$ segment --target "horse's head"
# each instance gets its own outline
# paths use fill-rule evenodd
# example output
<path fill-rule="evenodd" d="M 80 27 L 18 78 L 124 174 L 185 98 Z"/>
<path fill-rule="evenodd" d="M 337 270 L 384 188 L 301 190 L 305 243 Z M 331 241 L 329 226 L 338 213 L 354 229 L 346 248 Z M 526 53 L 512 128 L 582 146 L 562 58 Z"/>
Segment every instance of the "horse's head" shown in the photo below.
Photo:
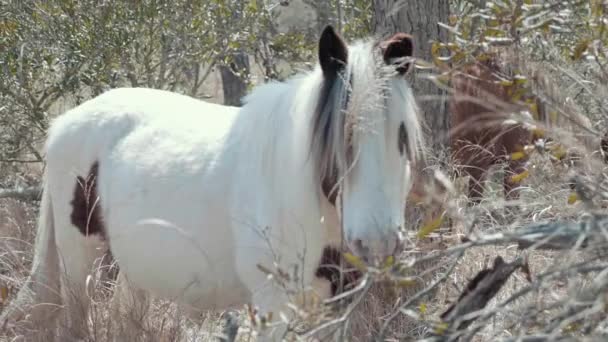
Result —
<path fill-rule="evenodd" d="M 404 202 L 412 184 L 411 164 L 417 154 L 421 136 L 416 104 L 404 76 L 411 64 L 413 42 L 409 35 L 398 33 L 385 41 L 347 46 L 331 27 L 327 27 L 322 34 L 319 43 L 319 59 L 323 80 L 313 126 L 313 149 L 316 153 L 319 174 L 324 194 L 340 213 L 344 236 L 350 249 L 359 256 L 369 261 L 383 259 L 396 253 L 403 242 Z"/>

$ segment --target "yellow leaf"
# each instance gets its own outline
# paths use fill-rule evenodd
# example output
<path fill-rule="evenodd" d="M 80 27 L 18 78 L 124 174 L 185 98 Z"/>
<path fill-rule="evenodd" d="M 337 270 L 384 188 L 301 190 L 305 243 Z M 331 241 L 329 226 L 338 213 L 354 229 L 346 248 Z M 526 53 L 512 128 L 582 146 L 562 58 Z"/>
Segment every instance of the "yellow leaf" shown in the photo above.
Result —
<path fill-rule="evenodd" d="M 350 253 L 344 253 L 344 257 L 346 260 L 348 262 L 359 270 L 363 272 L 367 272 L 367 267 L 363 261 L 358 257 Z"/>
<path fill-rule="evenodd" d="M 387 269 L 393 266 L 395 261 L 394 256 L 390 255 L 392 256 L 388 256 L 384 262 L 382 267 L 383 269 Z"/>
<path fill-rule="evenodd" d="M 427 311 L 427 307 L 425 303 L 421 303 L 419 306 L 419 311 L 423 314 L 425 314 Z"/>
<path fill-rule="evenodd" d="M 453 55 L 451 59 L 453 63 L 457 63 L 463 60 L 465 57 L 466 56 L 464 52 L 460 51 Z"/>
<path fill-rule="evenodd" d="M 529 171 L 527 170 L 518 174 L 511 176 L 511 182 L 516 183 L 518 183 L 529 176 Z"/>
<path fill-rule="evenodd" d="M 534 138 L 537 139 L 543 138 L 545 135 L 545 131 L 543 129 L 539 128 L 535 128 L 531 130 Z"/>
<path fill-rule="evenodd" d="M 486 61 L 490 59 L 490 56 L 488 54 L 482 53 L 477 57 L 477 61 L 482 62 Z"/>
<path fill-rule="evenodd" d="M 487 21 L 487 26 L 491 27 L 495 27 L 499 25 L 499 21 L 494 19 L 490 20 Z"/>
<path fill-rule="evenodd" d="M 573 204 L 579 199 L 577 194 L 576 192 L 572 192 L 568 197 L 568 204 Z"/>
<path fill-rule="evenodd" d="M 550 20 L 546 20 L 541 26 L 542 31 L 545 33 L 549 33 L 550 31 L 550 26 L 551 22 Z"/>
<path fill-rule="evenodd" d="M 579 60 L 587 49 L 591 41 L 589 38 L 585 38 L 583 39 L 577 43 L 572 53 L 572 58 L 574 61 Z"/>
<path fill-rule="evenodd" d="M 524 158 L 527 155 L 523 152 L 515 152 L 511 154 L 510 159 L 516 161 L 514 160 L 519 160 Z"/>
<path fill-rule="evenodd" d="M 450 15 L 448 19 L 451 26 L 455 26 L 456 25 L 458 21 L 458 17 L 457 16 L 452 14 L 453 15 Z"/>
<path fill-rule="evenodd" d="M 0 288 L 0 298 L 2 302 L 5 302 L 8 298 L 9 293 L 9 289 L 7 286 L 3 286 L 1 287 Z"/>
<path fill-rule="evenodd" d="M 402 288 L 406 287 L 410 287 L 416 284 L 416 280 L 412 278 L 403 278 L 396 281 L 396 286 Z"/>
<path fill-rule="evenodd" d="M 525 95 L 526 91 L 526 89 L 524 88 L 518 88 L 520 89 L 516 89 L 515 92 L 511 95 L 511 99 L 514 101 L 518 101 Z"/>
<path fill-rule="evenodd" d="M 515 83 L 511 80 L 504 80 L 500 81 L 500 84 L 504 87 L 509 87 L 513 85 Z"/>
<path fill-rule="evenodd" d="M 532 115 L 534 119 L 538 120 L 539 118 L 538 106 L 536 102 L 533 102 L 529 104 L 529 108 L 530 112 Z"/>
<path fill-rule="evenodd" d="M 549 118 L 551 123 L 557 123 L 558 114 L 557 111 L 551 111 L 549 114 Z"/>
<path fill-rule="evenodd" d="M 442 74 L 437 76 L 436 75 L 436 80 L 440 83 L 446 85 L 448 85 L 450 80 L 450 75 L 448 74 Z"/>
<path fill-rule="evenodd" d="M 516 75 L 514 78 L 514 83 L 518 85 L 522 85 L 526 84 L 528 80 L 527 79 L 526 77 L 520 75 Z"/>
<path fill-rule="evenodd" d="M 556 146 L 552 148 L 552 155 L 559 160 L 561 160 L 565 155 L 566 157 L 567 151 L 560 145 L 556 145 Z"/>
<path fill-rule="evenodd" d="M 562 331 L 565 333 L 572 333 L 577 331 L 581 328 L 581 324 L 576 322 L 572 323 L 563 328 Z"/>
<path fill-rule="evenodd" d="M 428 222 L 419 230 L 418 234 L 417 234 L 419 238 L 423 238 L 425 237 L 440 227 L 443 221 L 443 218 L 444 217 L 440 216 Z"/>
<path fill-rule="evenodd" d="M 487 28 L 483 33 L 484 36 L 495 37 L 504 37 L 505 35 L 503 30 L 496 29 L 492 28 Z"/>
<path fill-rule="evenodd" d="M 435 330 L 435 334 L 440 335 L 444 334 L 444 333 L 447 329 L 449 327 L 448 323 L 442 322 L 437 324 L 436 323 Z"/>
<path fill-rule="evenodd" d="M 439 42 L 433 42 L 431 48 L 431 55 L 433 58 L 434 63 L 439 66 L 444 65 L 443 61 L 441 61 L 440 50 L 442 46 Z"/>

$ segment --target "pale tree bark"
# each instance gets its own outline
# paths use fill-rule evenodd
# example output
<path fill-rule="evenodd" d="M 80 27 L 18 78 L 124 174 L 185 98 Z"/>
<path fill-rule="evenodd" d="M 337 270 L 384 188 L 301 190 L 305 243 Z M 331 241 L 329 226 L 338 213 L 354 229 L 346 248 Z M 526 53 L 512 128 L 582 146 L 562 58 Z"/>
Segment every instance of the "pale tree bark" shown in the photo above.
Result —
<path fill-rule="evenodd" d="M 376 33 L 382 37 L 389 36 L 396 32 L 404 32 L 413 35 L 415 46 L 415 57 L 431 62 L 431 44 L 433 40 L 446 41 L 448 37 L 446 30 L 440 28 L 438 22 L 447 23 L 449 14 L 449 0 L 373 0 L 374 16 L 373 26 Z M 447 134 L 449 127 L 449 117 L 447 113 L 445 102 L 445 92 L 441 90 L 430 81 L 420 77 L 422 73 L 417 71 L 415 77 L 410 77 L 410 81 L 413 87 L 415 95 L 421 107 L 427 128 L 427 142 L 436 155 L 444 150 L 447 145 Z"/>
<path fill-rule="evenodd" d="M 231 62 L 227 65 L 221 65 L 220 70 L 222 81 L 224 99 L 223 103 L 226 105 L 235 106 L 242 106 L 242 98 L 247 94 L 248 76 L 250 73 L 250 66 L 248 56 L 246 53 L 239 52 L 232 55 Z"/>

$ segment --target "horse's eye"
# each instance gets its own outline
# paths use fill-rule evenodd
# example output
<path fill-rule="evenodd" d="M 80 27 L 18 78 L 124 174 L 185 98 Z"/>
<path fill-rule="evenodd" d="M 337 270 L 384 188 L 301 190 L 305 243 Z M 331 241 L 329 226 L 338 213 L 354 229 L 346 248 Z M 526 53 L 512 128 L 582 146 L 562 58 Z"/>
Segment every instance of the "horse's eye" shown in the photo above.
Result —
<path fill-rule="evenodd" d="M 404 155 L 406 149 L 408 149 L 408 137 L 407 132 L 405 126 L 403 122 L 400 123 L 398 134 L 398 148 L 401 155 Z"/>

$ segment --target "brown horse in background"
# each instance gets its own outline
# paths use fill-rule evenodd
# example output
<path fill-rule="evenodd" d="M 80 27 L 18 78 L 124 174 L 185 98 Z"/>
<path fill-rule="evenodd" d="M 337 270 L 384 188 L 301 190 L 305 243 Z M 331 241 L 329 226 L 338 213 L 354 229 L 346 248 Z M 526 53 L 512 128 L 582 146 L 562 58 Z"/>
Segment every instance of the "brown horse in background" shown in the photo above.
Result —
<path fill-rule="evenodd" d="M 524 147 L 532 142 L 533 134 L 520 123 L 508 121 L 509 115 L 516 110 L 512 103 L 510 95 L 507 88 L 501 84 L 501 80 L 497 72 L 498 66 L 492 59 L 482 63 L 477 63 L 467 66 L 453 76 L 452 81 L 453 92 L 449 100 L 449 110 L 451 114 L 452 127 L 449 138 L 455 169 L 469 175 L 468 196 L 475 203 L 479 202 L 483 193 L 483 182 L 490 168 L 495 165 L 506 163 L 505 174 L 503 182 L 504 193 L 506 198 L 517 198 L 519 191 L 514 191 L 518 183 L 511 181 L 511 176 L 525 171 L 525 164 L 528 159 L 525 154 L 516 159 L 510 157 L 516 152 L 522 152 Z"/>
<path fill-rule="evenodd" d="M 534 144 L 537 139 L 541 139 L 550 145 L 557 146 L 553 140 L 561 141 L 566 138 L 553 139 L 544 136 L 543 130 L 548 128 L 552 132 L 565 129 L 570 133 L 580 132 L 577 128 L 589 129 L 592 121 L 572 108 L 573 104 L 565 102 L 558 104 L 566 107 L 567 115 L 559 115 L 549 114 L 550 105 L 548 101 L 555 103 L 555 99 L 549 99 L 556 91 L 538 69 L 533 71 L 529 80 L 539 93 L 550 93 L 543 99 L 537 96 L 525 97 L 526 91 L 520 91 L 506 76 L 497 56 L 493 56 L 482 62 L 476 62 L 461 69 L 452 76 L 452 93 L 449 99 L 449 109 L 451 114 L 452 126 L 450 133 L 450 143 L 454 165 L 457 170 L 469 176 L 468 194 L 473 203 L 479 203 L 483 194 L 483 182 L 492 166 L 506 164 L 503 185 L 505 199 L 517 199 L 519 195 L 519 183 L 524 174 L 529 156 L 524 151 L 525 146 Z M 559 153 L 557 159 L 566 160 L 575 163 L 582 158 L 582 153 L 573 147 Z M 587 132 L 577 135 L 577 142 L 588 148 L 598 149 L 600 143 L 589 138 Z M 528 124 L 523 123 L 522 116 L 515 120 L 512 115 L 524 112 L 530 113 L 530 108 L 534 109 L 528 118 Z"/>

